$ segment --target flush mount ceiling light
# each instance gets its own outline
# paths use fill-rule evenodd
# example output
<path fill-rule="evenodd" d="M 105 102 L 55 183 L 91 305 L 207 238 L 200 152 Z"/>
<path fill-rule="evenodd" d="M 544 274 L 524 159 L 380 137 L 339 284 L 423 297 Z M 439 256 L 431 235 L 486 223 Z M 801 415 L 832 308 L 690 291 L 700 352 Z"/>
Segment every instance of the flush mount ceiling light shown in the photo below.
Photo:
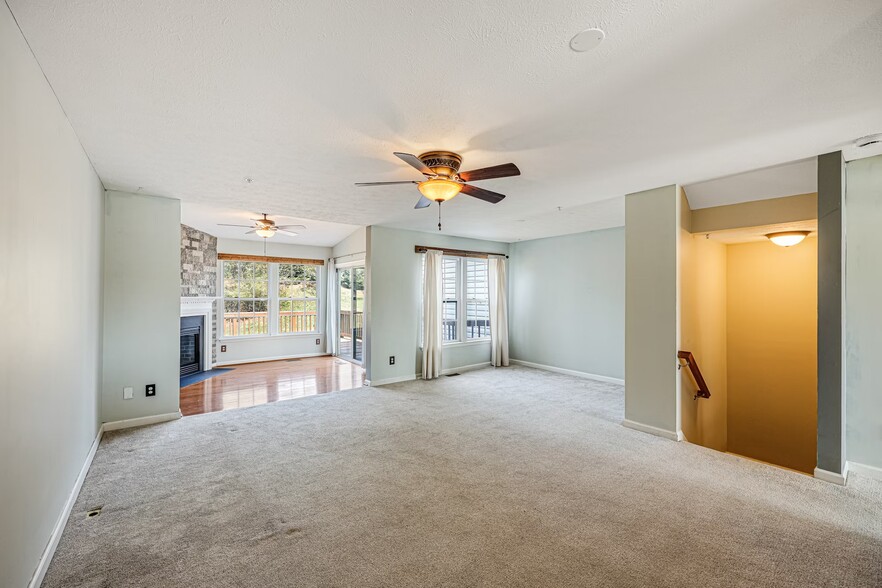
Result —
<path fill-rule="evenodd" d="M 594 49 L 600 45 L 605 38 L 605 32 L 598 28 L 590 28 L 576 34 L 570 41 L 570 48 L 576 52 L 586 52 Z"/>
<path fill-rule="evenodd" d="M 773 243 L 782 247 L 790 247 L 800 243 L 808 236 L 809 232 L 807 231 L 788 231 L 786 232 L 779 232 L 767 234 L 766 237 Z"/>

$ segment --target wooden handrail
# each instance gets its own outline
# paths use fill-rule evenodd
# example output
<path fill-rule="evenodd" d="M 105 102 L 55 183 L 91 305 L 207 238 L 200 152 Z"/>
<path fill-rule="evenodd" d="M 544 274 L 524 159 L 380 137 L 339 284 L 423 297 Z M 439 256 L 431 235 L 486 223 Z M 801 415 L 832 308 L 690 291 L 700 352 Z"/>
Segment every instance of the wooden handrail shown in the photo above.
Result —
<path fill-rule="evenodd" d="M 688 351 L 678 351 L 677 357 L 684 360 L 689 367 L 692 375 L 698 387 L 698 390 L 693 398 L 710 398 L 711 394 L 705 381 L 701 373 L 698 365 L 692 353 Z"/>

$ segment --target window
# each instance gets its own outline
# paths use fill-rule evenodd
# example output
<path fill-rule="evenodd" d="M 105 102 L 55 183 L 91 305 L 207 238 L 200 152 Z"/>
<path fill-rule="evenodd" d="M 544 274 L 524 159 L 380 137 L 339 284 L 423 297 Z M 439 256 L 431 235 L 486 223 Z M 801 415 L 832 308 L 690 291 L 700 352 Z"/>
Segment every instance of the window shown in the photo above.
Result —
<path fill-rule="evenodd" d="M 319 270 L 317 266 L 311 265 L 222 260 L 223 297 L 223 337 L 287 335 L 320 332 L 318 294 Z"/>
<path fill-rule="evenodd" d="M 318 330 L 317 270 L 315 266 L 288 264 L 278 264 L 279 297 L 279 333 L 312 333 Z"/>
<path fill-rule="evenodd" d="M 458 323 L 459 315 L 458 301 L 459 297 L 459 259 L 451 257 L 442 257 L 442 338 L 444 342 L 459 341 Z"/>
<path fill-rule="evenodd" d="M 486 339 L 490 337 L 489 272 L 489 263 L 486 259 L 443 256 L 442 261 L 442 339 L 444 343 L 452 343 Z M 425 271 L 425 256 L 423 256 L 423 275 Z"/>
<path fill-rule="evenodd" d="M 268 310 L 269 299 L 268 294 L 268 264 L 259 262 L 223 261 L 223 279 L 224 301 L 223 307 L 224 323 L 224 336 L 264 335 L 269 333 Z"/>
<path fill-rule="evenodd" d="M 466 339 L 482 339 L 490 336 L 489 272 L 489 260 L 481 259 L 464 258 L 466 292 L 465 296 L 466 316 Z"/>

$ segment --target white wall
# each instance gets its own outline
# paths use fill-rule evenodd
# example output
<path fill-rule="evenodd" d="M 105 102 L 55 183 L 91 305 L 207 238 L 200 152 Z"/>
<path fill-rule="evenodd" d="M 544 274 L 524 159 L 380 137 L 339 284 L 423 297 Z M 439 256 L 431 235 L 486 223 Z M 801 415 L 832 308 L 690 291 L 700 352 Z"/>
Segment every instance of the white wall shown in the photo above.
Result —
<path fill-rule="evenodd" d="M 222 334 L 223 324 L 218 320 L 218 336 L 216 353 L 217 365 L 224 365 L 265 360 L 306 356 L 324 353 L 326 314 L 328 306 L 325 295 L 326 289 L 326 266 L 321 266 L 318 279 L 319 312 L 318 321 L 320 332 L 316 334 L 242 337 L 224 338 Z M 332 248 L 289 244 L 271 241 L 263 242 L 218 238 L 218 253 L 287 257 L 324 260 L 326 264 L 332 253 Z M 217 289 L 219 296 L 223 294 L 222 282 Z M 222 281 L 222 274 L 219 267 L 218 278 Z M 220 351 L 223 345 L 227 346 L 225 352 Z"/>
<path fill-rule="evenodd" d="M 367 377 L 374 383 L 397 379 L 413 378 L 420 370 L 419 331 L 422 292 L 421 287 L 421 256 L 414 252 L 414 246 L 418 245 L 507 254 L 510 246 L 504 243 L 452 237 L 441 234 L 426 233 L 371 226 L 368 234 L 367 343 L 366 363 Z M 455 369 L 490 361 L 490 342 L 445 345 L 442 354 L 442 369 Z M 389 365 L 388 358 L 395 355 L 396 365 Z"/>
<path fill-rule="evenodd" d="M 107 422 L 179 412 L 180 268 L 180 200 L 121 192 L 107 191 L 105 200 L 104 371 L 102 394 L 102 420 Z M 156 397 L 145 397 L 146 384 L 157 384 Z M 134 387 L 134 399 L 123 400 L 125 386 Z"/>
<path fill-rule="evenodd" d="M 878 228 L 882 215 L 882 155 L 847 163 L 846 220 L 846 332 L 847 336 L 846 391 L 846 448 L 848 461 L 882 468 L 882 360 L 882 264 L 879 259 L 882 248 L 882 231 Z"/>
<path fill-rule="evenodd" d="M 518 242 L 511 245 L 510 274 L 510 352 L 512 358 L 539 364 L 619 379 L 624 379 L 625 240 L 623 227 L 550 238 Z"/>
<path fill-rule="evenodd" d="M 365 259 L 366 253 L 366 227 L 361 227 L 333 247 L 332 255 L 341 263 L 346 263 Z"/>
<path fill-rule="evenodd" d="M 5 4 L 0 4 L 0 307 L 4 310 L 0 352 L 0 561 L 0 586 L 23 587 L 31 580 L 99 429 L 99 395 L 101 360 L 101 281 L 103 188 Z"/>
<path fill-rule="evenodd" d="M 679 243 L 681 227 L 682 190 L 674 185 L 626 195 L 626 226 L 625 233 L 626 261 L 625 416 L 627 424 L 648 429 L 665 436 L 677 436 L 680 432 L 679 375 L 676 369 L 679 340 Z"/>

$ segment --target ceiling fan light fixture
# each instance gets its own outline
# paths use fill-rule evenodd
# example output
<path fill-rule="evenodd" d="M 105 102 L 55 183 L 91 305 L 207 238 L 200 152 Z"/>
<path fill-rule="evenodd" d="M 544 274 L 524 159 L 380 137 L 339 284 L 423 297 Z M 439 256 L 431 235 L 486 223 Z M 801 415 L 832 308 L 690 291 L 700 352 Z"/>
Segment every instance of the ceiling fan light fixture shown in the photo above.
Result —
<path fill-rule="evenodd" d="M 258 229 L 254 232 L 259 236 L 265 238 L 269 238 L 275 235 L 275 231 L 267 226 Z"/>
<path fill-rule="evenodd" d="M 809 233 L 808 231 L 789 231 L 785 232 L 780 232 L 767 234 L 766 237 L 773 243 L 782 247 L 790 247 L 801 243 Z"/>
<path fill-rule="evenodd" d="M 441 178 L 434 178 L 418 183 L 418 190 L 428 199 L 437 202 L 444 202 L 453 198 L 462 191 L 462 185 L 458 182 Z"/>

